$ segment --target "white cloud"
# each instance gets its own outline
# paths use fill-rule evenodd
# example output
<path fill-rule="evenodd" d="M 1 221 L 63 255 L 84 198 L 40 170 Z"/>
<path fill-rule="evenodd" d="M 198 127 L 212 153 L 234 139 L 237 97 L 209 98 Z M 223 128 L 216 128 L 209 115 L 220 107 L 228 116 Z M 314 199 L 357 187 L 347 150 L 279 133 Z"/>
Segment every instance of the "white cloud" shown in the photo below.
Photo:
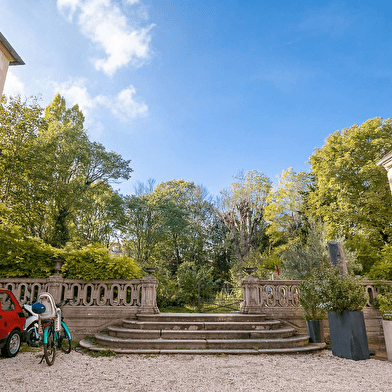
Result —
<path fill-rule="evenodd" d="M 88 118 L 91 110 L 95 108 L 97 104 L 96 100 L 91 97 L 87 90 L 86 83 L 84 79 L 78 79 L 74 80 L 70 80 L 67 82 L 59 84 L 55 82 L 52 83 L 55 91 L 55 93 L 60 93 L 60 95 L 64 97 L 67 103 L 67 106 L 72 106 L 78 104 L 83 113 L 86 118 Z"/>
<path fill-rule="evenodd" d="M 72 18 L 77 9 L 80 5 L 81 4 L 81 0 L 57 0 L 57 5 L 60 10 L 64 9 L 65 8 L 69 8 L 70 10 L 70 12 L 67 19 L 72 22 Z"/>
<path fill-rule="evenodd" d="M 61 84 L 53 83 L 55 93 L 60 93 L 65 99 L 69 107 L 78 104 L 86 118 L 87 122 L 90 122 L 90 115 L 92 118 L 92 111 L 96 110 L 109 109 L 114 116 L 124 122 L 130 121 L 140 117 L 145 117 L 148 113 L 148 106 L 137 97 L 136 90 L 132 85 L 121 91 L 115 96 L 111 96 L 99 95 L 93 98 L 89 93 L 86 86 L 86 81 L 82 79 L 76 79 Z"/>
<path fill-rule="evenodd" d="M 125 2 L 126 3 L 130 5 L 132 5 L 140 3 L 140 1 L 138 0 L 124 0 Z"/>
<path fill-rule="evenodd" d="M 101 58 L 94 61 L 96 69 L 101 70 L 111 77 L 119 68 L 129 65 L 136 67 L 143 65 L 151 56 L 151 29 L 155 26 L 152 24 L 142 27 L 138 24 L 146 17 L 136 17 L 137 13 L 133 13 L 134 18 L 132 20 L 126 16 L 119 6 L 113 3 L 112 0 L 57 0 L 57 4 L 60 11 L 65 11 L 69 9 L 70 13 L 67 18 L 71 20 L 77 9 L 79 10 L 78 17 L 78 23 L 82 33 L 94 43 L 101 47 L 106 52 L 106 58 Z M 125 1 L 130 5 L 136 5 L 138 1 L 130 0 Z"/>
<path fill-rule="evenodd" d="M 8 70 L 6 79 L 3 93 L 8 96 L 12 95 L 16 95 L 20 94 L 22 98 L 25 94 L 25 86 L 23 82 L 12 72 L 12 68 L 11 66 Z"/>
<path fill-rule="evenodd" d="M 147 116 L 148 112 L 148 106 L 143 102 L 137 98 L 136 94 L 136 90 L 131 84 L 129 87 L 119 92 L 116 97 L 112 97 L 98 96 L 97 101 L 106 106 L 110 109 L 114 116 L 120 119 L 125 122 L 131 120 L 135 119 L 139 117 L 143 117 Z"/>

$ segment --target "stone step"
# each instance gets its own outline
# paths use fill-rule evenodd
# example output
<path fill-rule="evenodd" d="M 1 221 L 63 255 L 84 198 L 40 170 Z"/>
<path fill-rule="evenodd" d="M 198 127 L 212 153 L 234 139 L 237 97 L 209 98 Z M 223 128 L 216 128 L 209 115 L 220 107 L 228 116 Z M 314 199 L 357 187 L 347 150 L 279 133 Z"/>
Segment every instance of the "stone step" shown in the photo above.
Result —
<path fill-rule="evenodd" d="M 183 349 L 252 349 L 291 348 L 309 345 L 309 335 L 298 335 L 285 338 L 261 339 L 262 338 L 238 339 L 129 339 L 116 337 L 101 333 L 97 333 L 95 337 L 97 344 L 103 345 L 108 349 L 118 348 L 137 349 L 170 349 L 174 350 Z"/>
<path fill-rule="evenodd" d="M 294 335 L 295 331 L 292 327 L 267 330 L 188 330 L 168 330 L 164 329 L 160 330 L 146 329 L 132 329 L 115 326 L 110 326 L 108 329 L 108 335 L 115 337 L 129 339 L 192 339 L 239 339 L 262 338 L 266 338 L 270 339 L 277 338 L 286 338 Z"/>
<path fill-rule="evenodd" d="M 178 322 L 246 322 L 253 322 L 258 321 L 258 322 L 266 320 L 266 314 L 246 314 L 236 313 L 231 313 L 164 313 L 149 315 L 138 314 L 136 319 L 140 321 L 167 322 L 175 321 Z"/>
<path fill-rule="evenodd" d="M 277 320 L 259 321 L 247 321 L 243 322 L 237 321 L 196 321 L 191 320 L 185 321 L 150 321 L 128 320 L 122 320 L 122 324 L 123 328 L 149 330 L 149 329 L 156 330 L 263 330 L 276 329 L 281 326 L 281 322 Z"/>
<path fill-rule="evenodd" d="M 85 339 L 80 343 L 82 347 L 97 351 L 106 350 L 127 354 L 172 354 L 176 353 L 197 354 L 267 354 L 309 352 L 324 348 L 326 344 L 309 344 L 309 335 L 297 335 L 294 328 L 278 320 L 269 320 L 263 315 L 231 313 L 227 314 L 177 314 L 137 315 L 136 319 L 121 321 L 121 325 L 115 325 L 107 328 L 107 333 L 99 333 L 94 336 L 94 344 Z"/>
<path fill-rule="evenodd" d="M 253 348 L 249 349 L 181 349 L 174 350 L 170 349 L 141 349 L 119 348 L 111 348 L 110 351 L 120 354 L 155 355 L 170 355 L 174 354 L 193 355 L 250 355 L 273 354 L 288 354 L 309 353 L 324 349 L 327 345 L 324 343 L 313 343 L 305 346 L 286 348 L 281 348 L 257 349 Z M 80 340 L 80 346 L 86 349 L 97 352 L 108 350 L 108 348 L 96 345 L 87 339 Z"/>

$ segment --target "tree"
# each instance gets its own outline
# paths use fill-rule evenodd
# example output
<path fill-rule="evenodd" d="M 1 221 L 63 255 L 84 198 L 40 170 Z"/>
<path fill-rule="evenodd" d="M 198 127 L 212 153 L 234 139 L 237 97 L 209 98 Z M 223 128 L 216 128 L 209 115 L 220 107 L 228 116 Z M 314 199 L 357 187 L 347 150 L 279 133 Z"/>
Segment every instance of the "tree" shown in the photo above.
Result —
<path fill-rule="evenodd" d="M 285 243 L 291 239 L 297 237 L 300 231 L 306 223 L 306 217 L 303 210 L 304 201 L 311 183 L 311 179 L 309 174 L 304 172 L 295 173 L 291 167 L 287 170 L 283 170 L 282 175 L 278 176 L 278 183 L 270 192 L 267 199 L 267 204 L 265 208 L 265 218 L 268 223 L 268 227 L 266 231 L 270 238 L 273 244 Z"/>
<path fill-rule="evenodd" d="M 238 182 L 233 182 L 230 190 L 222 191 L 217 212 L 229 231 L 234 254 L 237 260 L 240 264 L 244 264 L 246 259 L 254 249 L 261 245 L 265 233 L 266 225 L 264 214 L 264 210 L 267 204 L 267 197 L 271 189 L 271 181 L 260 171 L 253 170 L 235 176 Z"/>
<path fill-rule="evenodd" d="M 180 264 L 185 261 L 193 261 L 198 265 L 208 262 L 209 258 L 209 253 L 207 248 L 209 232 L 212 220 L 213 208 L 206 191 L 201 187 L 196 185 L 192 182 L 181 180 L 173 180 L 159 184 L 155 190 L 154 194 L 161 210 L 162 224 L 165 230 L 165 241 L 160 243 L 160 249 L 161 256 L 169 262 L 172 272 L 175 272 Z"/>
<path fill-rule="evenodd" d="M 44 220 L 45 200 L 42 184 L 42 175 L 39 169 L 42 162 L 43 151 L 38 148 L 37 138 L 38 130 L 45 125 L 42 116 L 43 111 L 35 99 L 23 102 L 19 96 L 7 98 L 3 95 L 0 106 L 0 199 L 10 210 L 9 218 L 12 223 L 17 224 L 27 230 L 30 235 L 36 235 L 36 231 L 32 228 L 40 226 Z"/>
<path fill-rule="evenodd" d="M 283 273 L 286 278 L 300 280 L 305 279 L 311 275 L 313 269 L 319 267 L 321 262 L 327 262 L 329 258 L 328 257 L 327 244 L 324 235 L 324 231 L 321 224 L 312 222 L 310 225 L 309 233 L 304 242 L 300 237 L 293 238 L 287 245 L 282 253 L 283 267 L 284 265 Z"/>
<path fill-rule="evenodd" d="M 162 223 L 162 208 L 158 200 L 154 195 L 154 187 L 155 181 L 150 179 L 146 185 L 142 183 L 138 183 L 135 196 L 125 196 L 125 215 L 123 228 L 126 238 L 126 248 L 128 252 L 135 260 L 139 265 L 146 266 L 150 266 L 153 262 L 153 257 L 157 244 L 163 240 L 164 230 Z"/>
<path fill-rule="evenodd" d="M 91 184 L 82 197 L 79 210 L 72 216 L 71 233 L 71 237 L 82 245 L 97 243 L 107 246 L 113 238 L 119 235 L 124 219 L 124 201 L 121 195 L 116 192 L 107 184 L 102 182 L 97 184 Z"/>
<path fill-rule="evenodd" d="M 376 165 L 380 158 L 392 149 L 392 124 L 390 119 L 384 121 L 380 118 L 374 118 L 367 121 L 360 126 L 356 125 L 341 131 L 337 131 L 328 137 L 324 146 L 314 152 L 310 158 L 311 172 L 316 182 L 314 189 L 309 193 L 309 207 L 312 214 L 321 217 L 326 226 L 327 234 L 327 240 L 333 240 L 338 237 L 343 237 L 351 248 L 358 251 L 358 259 L 364 267 L 366 273 L 375 261 L 375 256 L 384 245 L 391 243 L 392 227 L 392 199 L 386 175 L 382 168 Z"/>
<path fill-rule="evenodd" d="M 45 120 L 49 126 L 39 131 L 39 136 L 42 146 L 46 152 L 46 164 L 49 187 L 51 196 L 49 206 L 54 230 L 47 235 L 47 241 L 57 247 L 63 247 L 70 238 L 69 229 L 69 222 L 75 212 L 81 209 L 81 202 L 86 192 L 91 192 L 90 188 L 99 183 L 108 184 L 112 181 L 122 178 L 129 179 L 132 170 L 129 166 L 129 161 L 124 160 L 117 154 L 113 152 L 107 152 L 104 146 L 89 140 L 86 131 L 83 126 L 84 120 L 83 114 L 76 105 L 70 109 L 66 109 L 65 100 L 57 94 L 52 103 L 45 109 Z"/>
<path fill-rule="evenodd" d="M 56 247 L 61 248 L 76 235 L 84 235 L 79 229 L 74 230 L 78 213 L 89 208 L 92 199 L 98 200 L 104 193 L 108 194 L 111 183 L 123 179 L 129 179 L 131 174 L 130 161 L 113 152 L 108 152 L 101 144 L 90 141 L 84 126 L 84 117 L 77 105 L 67 110 L 64 98 L 58 94 L 44 112 L 34 100 L 31 104 L 21 101 L 20 97 L 12 98 L 8 101 L 2 98 L 0 110 L 0 130 L 2 139 L 0 159 L 0 177 L 1 201 L 11 209 L 10 221 L 19 226 L 28 235 L 37 236 Z M 81 239 L 87 241 L 86 237 Z"/>

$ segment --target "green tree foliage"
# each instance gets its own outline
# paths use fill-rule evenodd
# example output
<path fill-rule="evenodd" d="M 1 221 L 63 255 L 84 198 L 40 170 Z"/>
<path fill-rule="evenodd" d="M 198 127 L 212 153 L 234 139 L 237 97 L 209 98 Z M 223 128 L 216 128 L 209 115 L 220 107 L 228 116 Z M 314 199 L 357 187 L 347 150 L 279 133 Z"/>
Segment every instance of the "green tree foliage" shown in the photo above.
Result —
<path fill-rule="evenodd" d="M 180 302 L 194 304 L 198 297 L 198 285 L 200 284 L 204 291 L 213 285 L 213 281 L 212 268 L 209 266 L 199 266 L 194 262 L 183 262 L 179 267 L 177 273 L 177 278 L 179 290 L 178 297 Z"/>
<path fill-rule="evenodd" d="M 43 111 L 34 99 L 30 104 L 23 102 L 20 97 L 11 97 L 8 101 L 3 95 L 0 106 L 0 202 L 11 208 L 9 219 L 14 223 L 20 225 L 29 235 L 34 236 L 39 232 L 44 220 L 45 198 L 45 188 L 43 184 L 42 174 L 39 168 L 42 163 L 42 153 L 39 148 L 37 141 L 38 130 L 45 125 L 42 115 Z"/>
<path fill-rule="evenodd" d="M 0 157 L 0 179 L 1 199 L 11 210 L 10 220 L 21 228 L 27 235 L 36 236 L 60 249 L 69 241 L 78 240 L 82 243 L 93 241 L 107 242 L 109 228 L 115 230 L 119 225 L 117 221 L 118 215 L 115 210 L 119 211 L 121 205 L 119 198 L 111 188 L 109 183 L 124 179 L 129 179 L 132 171 L 127 160 L 113 152 L 108 152 L 101 144 L 90 141 L 84 126 L 84 117 L 77 105 L 67 110 L 64 98 L 58 94 L 44 112 L 35 101 L 31 103 L 21 101 L 20 97 L 7 99 L 2 97 L 0 109 L 1 152 Z M 96 212 L 94 221 L 80 218 L 83 212 Z M 111 222 L 99 222 L 100 229 L 94 231 L 90 224 L 96 225 L 98 216 Z M 93 207 L 90 200 L 94 200 Z"/>
<path fill-rule="evenodd" d="M 321 320 L 325 317 L 326 311 L 321 308 L 320 287 L 319 276 L 315 273 L 309 275 L 306 279 L 302 281 L 299 287 L 300 292 L 299 297 L 299 302 L 304 311 L 305 311 L 304 318 L 306 321 L 313 320 Z"/>
<path fill-rule="evenodd" d="M 48 235 L 47 240 L 57 247 L 63 247 L 70 238 L 69 225 L 73 215 L 82 208 L 81 202 L 88 191 L 91 195 L 91 188 L 99 189 L 98 185 L 121 179 L 129 179 L 132 170 L 129 166 L 130 161 L 123 160 L 119 155 L 113 152 L 108 152 L 100 143 L 90 142 L 83 126 L 84 118 L 77 105 L 67 110 L 64 99 L 57 95 L 53 101 L 45 110 L 45 117 L 48 127 L 40 130 L 39 135 L 46 154 L 48 170 L 47 174 L 51 180 L 50 186 L 51 194 L 50 203 L 53 232 Z"/>
<path fill-rule="evenodd" d="M 379 280 L 392 280 L 392 246 L 388 244 L 382 248 L 380 260 L 377 261 L 370 269 L 368 275 L 370 279 Z"/>
<path fill-rule="evenodd" d="M 0 266 L 1 276 L 7 278 L 18 277 L 41 278 L 45 278 L 54 273 L 54 261 L 58 255 L 58 251 L 49 245 L 45 244 L 42 240 L 36 238 L 24 237 L 22 232 L 17 226 L 1 224 L 0 237 Z"/>
<path fill-rule="evenodd" d="M 136 279 L 141 277 L 141 271 L 131 258 L 124 256 L 111 256 L 106 248 L 92 245 L 89 245 L 81 249 L 71 250 L 63 253 L 65 263 L 61 270 L 63 276 L 67 278 L 90 280 L 125 279 Z"/>
<path fill-rule="evenodd" d="M 91 184 L 83 195 L 81 200 L 80 207 L 76 213 L 72 217 L 72 221 L 70 228 L 74 243 L 78 243 L 84 246 L 93 243 L 99 243 L 108 246 L 110 242 L 116 234 L 122 227 L 122 223 L 124 219 L 124 202 L 122 196 L 116 192 L 107 184 L 102 182 L 97 184 Z"/>
<path fill-rule="evenodd" d="M 149 180 L 147 185 L 139 183 L 136 190 L 136 194 L 132 196 L 126 196 L 124 200 L 125 210 L 125 214 L 123 226 L 123 230 L 126 234 L 125 248 L 127 249 L 127 253 L 131 255 L 139 265 L 148 266 L 155 265 L 155 251 L 159 242 L 164 240 L 164 228 L 162 222 L 162 211 L 163 207 L 157 198 L 154 194 L 154 180 Z"/>
<path fill-rule="evenodd" d="M 321 217 L 326 226 L 328 240 L 333 240 L 339 237 L 345 238 L 349 246 L 358 252 L 358 259 L 364 267 L 364 272 L 368 272 L 371 266 L 377 259 L 377 254 L 382 246 L 391 242 L 392 227 L 390 223 L 392 219 L 392 199 L 386 175 L 383 169 L 375 164 L 384 154 L 392 149 L 392 127 L 391 120 L 384 120 L 376 118 L 367 121 L 361 125 L 355 125 L 349 128 L 334 133 L 328 137 L 324 146 L 314 152 L 310 158 L 311 172 L 315 179 L 316 185 L 309 195 L 309 206 L 311 214 Z"/>
<path fill-rule="evenodd" d="M 197 264 L 203 264 L 209 261 L 209 254 L 207 251 L 209 232 L 211 226 L 213 209 L 207 193 L 202 187 L 196 185 L 192 182 L 180 180 L 173 180 L 159 184 L 155 190 L 154 194 L 161 208 L 162 223 L 165 230 L 165 243 L 161 242 L 159 250 L 162 258 L 168 261 L 173 272 L 175 272 L 179 265 L 185 261 L 193 261 Z"/>
<path fill-rule="evenodd" d="M 125 198 L 125 224 L 123 229 L 126 234 L 126 247 L 127 253 L 136 260 L 139 265 L 158 267 L 156 275 L 160 282 L 165 282 L 158 289 L 158 303 L 165 305 L 183 302 L 188 292 L 179 287 L 179 273 L 184 276 L 182 264 L 191 265 L 198 271 L 202 271 L 205 265 L 210 267 L 211 249 L 211 230 L 213 215 L 212 205 L 205 190 L 191 182 L 180 180 L 174 180 L 162 183 L 154 188 L 154 181 L 150 180 L 146 185 L 138 184 L 135 195 Z"/>
<path fill-rule="evenodd" d="M 266 231 L 272 244 L 276 244 L 285 243 L 291 239 L 295 238 L 301 234 L 301 230 L 306 230 L 306 217 L 303 210 L 305 199 L 310 186 L 312 182 L 308 173 L 303 172 L 295 173 L 291 167 L 287 170 L 283 170 L 282 175 L 278 176 L 278 184 L 272 189 L 267 198 L 267 204 L 265 208 L 265 218 L 268 222 L 268 226 Z"/>
<path fill-rule="evenodd" d="M 363 285 L 358 278 L 350 275 L 341 276 L 339 268 L 332 267 L 330 263 L 323 263 L 320 268 L 313 271 L 314 277 L 316 280 L 317 296 L 320 300 L 321 305 L 325 310 L 340 313 L 347 311 L 362 311 L 362 310 L 367 302 L 367 296 Z"/>
<path fill-rule="evenodd" d="M 194 261 L 202 264 L 208 260 L 208 254 L 207 250 L 209 230 L 211 221 L 212 207 L 204 190 L 193 183 L 181 180 L 173 180 L 159 184 L 156 188 L 141 194 L 126 198 L 126 225 L 128 248 L 130 253 L 141 264 L 146 265 L 154 260 L 165 260 L 171 270 L 174 272 L 183 261 Z"/>
<path fill-rule="evenodd" d="M 265 238 L 266 223 L 264 214 L 268 195 L 271 189 L 271 181 L 260 171 L 249 171 L 244 174 L 242 173 L 235 177 L 237 181 L 232 183 L 231 190 L 221 191 L 221 197 L 217 211 L 222 221 L 228 229 L 233 253 L 238 263 L 244 265 L 247 258 L 253 250 L 260 252 L 260 248 L 264 245 Z"/>
<path fill-rule="evenodd" d="M 44 243 L 41 239 L 24 236 L 20 228 L 8 222 L 9 211 L 0 202 L 0 277 L 15 277 L 46 278 L 54 273 L 54 260 L 59 259 L 66 261 L 61 271 L 64 277 L 76 279 L 94 280 L 117 279 L 135 279 L 141 276 L 140 269 L 131 258 L 110 255 L 106 247 L 92 245 L 78 249 L 67 248 L 59 249 Z"/>
<path fill-rule="evenodd" d="M 310 276 L 314 268 L 317 268 L 321 262 L 325 262 L 329 259 L 327 247 L 327 244 L 324 237 L 322 225 L 311 222 L 308 234 L 305 241 L 300 237 L 297 237 L 291 240 L 287 245 L 281 256 L 283 261 L 283 273 L 286 278 L 302 280 Z"/>

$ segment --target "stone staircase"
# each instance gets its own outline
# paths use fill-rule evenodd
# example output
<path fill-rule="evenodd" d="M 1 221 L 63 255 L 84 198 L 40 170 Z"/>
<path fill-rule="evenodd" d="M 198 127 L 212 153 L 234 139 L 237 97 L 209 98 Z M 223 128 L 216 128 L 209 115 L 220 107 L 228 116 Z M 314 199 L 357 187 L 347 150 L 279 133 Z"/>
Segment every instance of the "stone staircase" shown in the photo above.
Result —
<path fill-rule="evenodd" d="M 107 331 L 95 334 L 92 339 L 85 338 L 79 343 L 82 347 L 95 351 L 109 350 L 123 354 L 267 354 L 277 354 L 309 352 L 325 348 L 325 343 L 309 344 L 309 336 L 296 333 L 295 329 L 277 320 L 268 320 L 264 314 L 242 314 L 238 313 L 220 314 L 204 314 L 162 313 L 154 315 L 145 315 L 139 314 L 136 319 L 122 321 L 120 325 L 108 327 Z"/>

